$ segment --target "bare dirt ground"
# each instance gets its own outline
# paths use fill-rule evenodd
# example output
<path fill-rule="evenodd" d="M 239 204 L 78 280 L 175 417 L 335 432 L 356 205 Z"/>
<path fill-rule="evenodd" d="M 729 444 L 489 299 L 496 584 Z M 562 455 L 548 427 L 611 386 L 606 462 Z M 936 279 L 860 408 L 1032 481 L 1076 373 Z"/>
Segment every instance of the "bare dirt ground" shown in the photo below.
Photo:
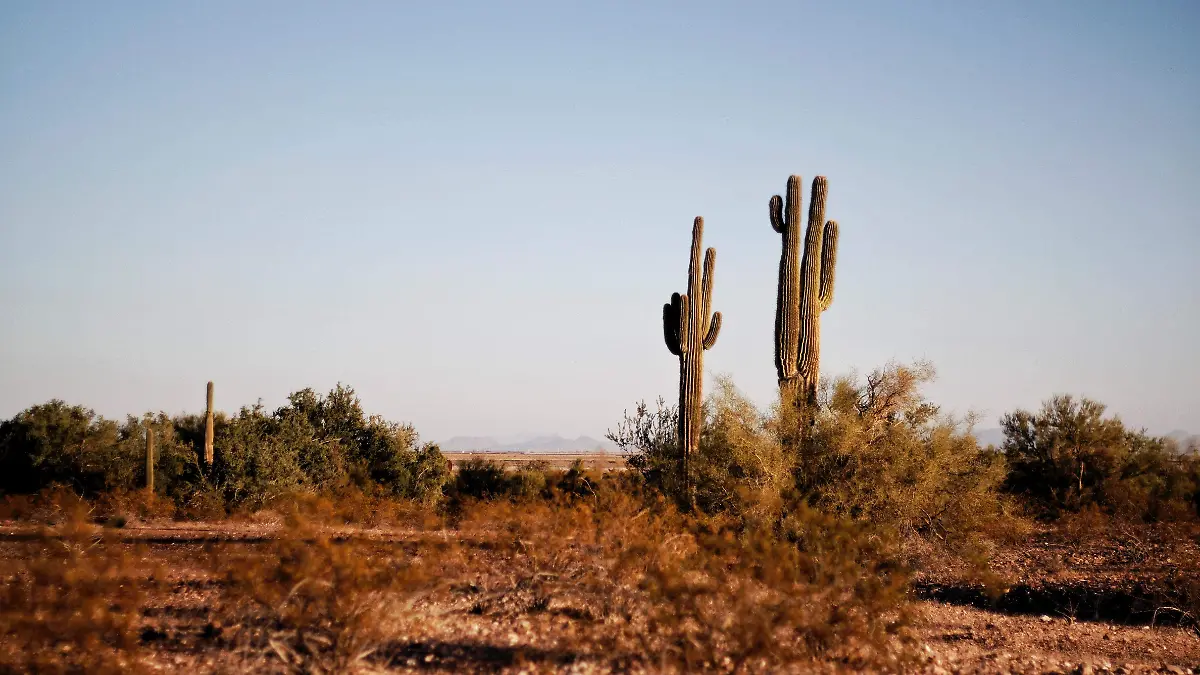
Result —
<path fill-rule="evenodd" d="M 922 664 L 905 668 L 906 672 L 953 673 L 1200 673 L 1200 632 L 1182 603 L 1195 600 L 1196 560 L 1200 559 L 1200 532 L 1180 530 L 1081 533 L 1041 527 L 1028 542 L 996 551 L 993 569 L 1007 591 L 991 595 L 965 568 L 924 550 L 914 552 L 924 562 L 914 587 L 919 619 L 916 635 Z M 136 631 L 153 671 L 198 673 L 287 672 L 285 664 L 270 642 L 271 626 L 243 620 L 231 608 L 224 581 L 212 572 L 231 550 L 269 547 L 280 531 L 278 523 L 134 523 L 110 533 L 148 569 L 157 569 L 159 589 L 142 600 Z M 592 619 L 586 608 L 539 606 L 499 567 L 478 578 L 462 580 L 456 591 L 404 609 L 407 619 L 392 641 L 376 646 L 369 660 L 373 667 L 392 672 L 653 672 L 653 667 L 620 661 L 582 646 L 576 637 Z M 454 531 L 335 527 L 334 538 L 359 542 L 365 548 L 403 547 L 410 551 L 458 536 Z M 0 521 L 0 564 L 6 584 L 28 559 L 39 530 L 28 524 Z"/>
<path fill-rule="evenodd" d="M 473 452 L 443 452 L 455 468 L 462 462 L 472 459 L 481 459 L 494 461 L 509 469 L 517 469 L 534 462 L 545 462 L 553 469 L 568 469 L 577 461 L 581 461 L 586 469 L 593 470 L 625 469 L 625 456 L 618 454 L 578 453 L 531 453 L 509 452 L 503 453 Z"/>

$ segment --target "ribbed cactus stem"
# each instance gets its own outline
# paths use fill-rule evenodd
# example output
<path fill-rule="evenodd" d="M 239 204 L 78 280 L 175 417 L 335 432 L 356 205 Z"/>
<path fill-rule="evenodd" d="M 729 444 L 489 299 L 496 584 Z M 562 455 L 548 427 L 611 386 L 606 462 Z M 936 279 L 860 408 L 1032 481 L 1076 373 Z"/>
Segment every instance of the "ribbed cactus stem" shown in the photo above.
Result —
<path fill-rule="evenodd" d="M 155 453 L 155 438 L 154 429 L 148 426 L 146 432 L 146 483 L 145 485 L 147 492 L 154 493 L 154 475 Z"/>
<path fill-rule="evenodd" d="M 710 314 L 715 263 L 715 248 L 706 249 L 701 263 L 703 219 L 698 216 L 694 222 L 688 272 L 687 294 L 674 293 L 663 309 L 663 325 L 665 341 L 669 351 L 680 359 L 678 440 L 680 445 L 679 467 L 681 495 L 688 506 L 693 504 L 693 490 L 690 473 L 691 461 L 698 449 L 703 418 L 703 352 L 715 345 L 721 326 L 720 312 Z"/>
<path fill-rule="evenodd" d="M 211 380 L 207 384 L 205 427 L 204 452 L 204 458 L 206 466 L 212 467 L 214 457 L 214 412 L 213 408 L 214 396 L 214 385 Z"/>
<path fill-rule="evenodd" d="M 783 247 L 780 261 L 775 340 L 775 360 L 782 401 L 789 405 L 815 405 L 820 363 L 820 314 L 830 306 L 833 298 L 838 236 L 838 224 L 833 221 L 824 221 L 827 184 L 825 177 L 819 176 L 813 180 L 807 222 L 801 251 L 802 177 L 794 175 L 788 179 L 786 202 L 778 195 L 771 198 L 769 205 L 772 228 L 783 235 Z"/>

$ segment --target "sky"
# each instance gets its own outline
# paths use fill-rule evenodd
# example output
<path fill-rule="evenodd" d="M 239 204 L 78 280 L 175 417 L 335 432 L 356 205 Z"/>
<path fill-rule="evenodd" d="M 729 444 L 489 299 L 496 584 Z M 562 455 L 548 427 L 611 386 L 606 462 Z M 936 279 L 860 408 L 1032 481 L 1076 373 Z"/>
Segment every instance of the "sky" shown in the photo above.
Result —
<path fill-rule="evenodd" d="M 205 382 L 215 381 L 217 407 L 232 412 L 259 399 L 272 408 L 303 387 L 326 391 L 339 382 L 355 387 L 367 411 L 414 424 L 424 438 L 533 432 L 602 436 L 637 400 L 675 396 L 678 364 L 662 343 L 661 305 L 684 288 L 692 218 L 705 217 L 705 244 L 717 248 L 713 307 L 725 316 L 721 337 L 704 362 L 765 408 L 776 392 L 772 350 L 779 237 L 769 226 L 767 203 L 792 174 L 829 177 L 828 215 L 842 226 L 834 303 L 822 318 L 822 373 L 867 372 L 889 361 L 931 360 L 940 375 L 927 394 L 949 412 L 980 412 L 983 427 L 1059 392 L 1091 396 L 1136 427 L 1200 432 L 1200 35 L 1200 5 L 1191 0 L 1015 2 L 479 2 L 147 1 L 5 2 L 0 15 L 0 417 L 56 397 L 109 415 L 203 410 Z"/>

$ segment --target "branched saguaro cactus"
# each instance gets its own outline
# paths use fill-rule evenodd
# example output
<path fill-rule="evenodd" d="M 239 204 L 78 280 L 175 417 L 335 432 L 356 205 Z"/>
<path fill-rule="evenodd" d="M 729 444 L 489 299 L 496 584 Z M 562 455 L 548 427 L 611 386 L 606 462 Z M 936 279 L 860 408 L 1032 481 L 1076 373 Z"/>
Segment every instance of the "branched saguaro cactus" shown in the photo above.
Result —
<path fill-rule="evenodd" d="M 205 426 L 204 449 L 204 458 L 206 466 L 211 467 L 214 459 L 214 413 L 213 409 L 214 391 L 214 385 L 212 381 L 208 381 L 207 386 Z"/>
<path fill-rule="evenodd" d="M 155 436 L 153 427 L 147 426 L 146 433 L 146 488 L 147 492 L 154 493 L 154 469 L 155 447 Z"/>
<path fill-rule="evenodd" d="M 770 199 L 770 216 L 772 227 L 784 236 L 780 261 L 775 334 L 775 358 L 782 403 L 787 406 L 810 408 L 815 403 L 819 376 L 820 314 L 832 304 L 838 239 L 838 224 L 834 221 L 824 221 L 827 184 L 825 176 L 818 176 L 813 180 L 806 230 L 803 237 L 804 248 L 801 254 L 801 205 L 802 177 L 793 174 L 787 181 L 786 205 L 778 194 Z"/>
<path fill-rule="evenodd" d="M 721 313 L 711 313 L 715 248 L 707 248 L 701 269 L 703 219 L 697 216 L 694 221 L 686 294 L 674 293 L 663 309 L 663 323 L 666 346 L 670 352 L 679 358 L 680 368 L 678 437 L 680 446 L 680 473 L 682 496 L 688 506 L 692 505 L 693 493 L 690 472 L 690 461 L 698 448 L 702 424 L 703 352 L 715 345 L 721 325 Z"/>

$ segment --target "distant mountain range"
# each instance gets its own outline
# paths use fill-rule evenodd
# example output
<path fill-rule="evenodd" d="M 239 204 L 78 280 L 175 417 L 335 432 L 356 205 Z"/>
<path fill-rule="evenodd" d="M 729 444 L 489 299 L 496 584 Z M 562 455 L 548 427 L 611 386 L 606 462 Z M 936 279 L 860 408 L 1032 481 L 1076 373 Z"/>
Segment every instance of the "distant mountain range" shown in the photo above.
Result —
<path fill-rule="evenodd" d="M 493 437 L 457 436 L 438 443 L 442 450 L 448 452 L 486 451 L 493 452 L 531 452 L 550 453 L 565 452 L 569 453 L 598 452 L 614 453 L 619 451 L 613 443 L 586 436 L 582 436 L 572 439 L 556 435 L 539 435 L 517 440 L 506 439 L 502 442 Z"/>

